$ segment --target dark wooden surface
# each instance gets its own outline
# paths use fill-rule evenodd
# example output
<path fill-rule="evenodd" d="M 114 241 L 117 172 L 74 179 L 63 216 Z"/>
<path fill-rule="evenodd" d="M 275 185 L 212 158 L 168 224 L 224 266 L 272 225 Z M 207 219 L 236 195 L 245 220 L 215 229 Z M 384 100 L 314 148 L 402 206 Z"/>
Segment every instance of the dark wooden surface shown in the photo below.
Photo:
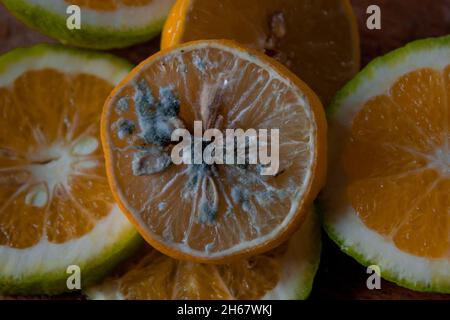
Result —
<path fill-rule="evenodd" d="M 362 57 L 363 66 L 374 58 L 414 40 L 429 37 L 450 34 L 450 0 L 351 0 L 360 25 Z M 431 294 L 414 292 L 397 286 L 387 281 L 382 281 L 382 290 L 367 290 L 366 285 L 367 275 L 364 268 L 352 259 L 344 254 L 324 235 L 321 266 L 317 275 L 311 299 L 450 299 L 450 295 Z M 38 43 L 54 41 L 25 27 L 14 18 L 0 5 L 0 54 L 17 47 L 28 46 Z M 126 49 L 111 51 L 129 60 L 134 63 L 138 63 L 158 50 L 159 38 L 153 41 Z M 367 5 L 376 4 L 380 6 L 382 13 L 382 30 L 369 30 L 365 27 Z M 60 298 L 81 298 L 76 295 L 67 295 Z"/>

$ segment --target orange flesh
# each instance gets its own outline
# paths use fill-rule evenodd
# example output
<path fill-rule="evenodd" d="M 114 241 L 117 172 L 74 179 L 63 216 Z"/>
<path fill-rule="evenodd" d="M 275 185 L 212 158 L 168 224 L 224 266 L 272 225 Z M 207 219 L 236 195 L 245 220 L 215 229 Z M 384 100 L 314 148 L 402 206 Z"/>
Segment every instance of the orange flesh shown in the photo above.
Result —
<path fill-rule="evenodd" d="M 138 260 L 122 266 L 123 271 L 118 271 L 114 278 L 105 280 L 107 284 L 117 288 L 120 293 L 128 300 L 183 299 L 197 299 L 202 300 L 215 299 L 219 300 L 228 299 L 245 299 L 254 300 L 259 299 L 275 287 L 279 281 L 281 274 L 280 258 L 287 248 L 287 244 L 282 246 L 268 253 L 232 263 L 218 266 L 179 261 L 165 256 L 150 248 L 146 248 Z"/>
<path fill-rule="evenodd" d="M 339 1 L 259 0 L 222 0 L 218 1 L 204 0 L 178 0 L 168 20 L 163 34 L 162 47 L 165 48 L 193 40 L 210 39 L 232 39 L 263 52 L 283 63 L 303 80 L 315 91 L 326 105 L 334 95 L 359 69 L 359 43 L 357 26 L 349 1 Z"/>
<path fill-rule="evenodd" d="M 101 106 L 112 88 L 110 84 L 94 76 L 83 74 L 69 76 L 52 69 L 37 71 L 30 71 L 21 75 L 9 87 L 0 87 L 0 245 L 16 248 L 29 248 L 45 238 L 52 243 L 60 243 L 83 236 L 93 228 L 96 222 L 106 216 L 111 210 L 113 201 L 105 175 L 103 155 L 100 147 L 85 155 L 73 155 L 72 148 L 85 137 L 95 138 L 100 144 L 99 125 Z M 43 200 L 42 205 L 35 205 L 32 200 L 40 200 L 34 190 L 40 190 L 40 195 L 47 195 L 47 201 Z"/>
<path fill-rule="evenodd" d="M 398 79 L 387 94 L 376 97 L 367 102 L 354 120 L 352 130 L 352 137 L 344 153 L 343 163 L 350 182 L 347 193 L 353 207 L 366 225 L 394 243 L 400 250 L 419 256 L 430 258 L 448 257 L 450 250 L 449 241 L 450 219 L 450 133 L 449 129 L 450 119 L 449 105 L 450 97 L 450 65 L 443 72 L 430 69 L 423 69 L 412 72 Z"/>
<path fill-rule="evenodd" d="M 198 261 L 210 261 L 210 256 L 216 255 L 221 262 L 231 257 L 230 253 L 219 256 L 226 250 L 235 250 L 242 244 L 265 237 L 283 223 L 287 223 L 286 230 L 294 231 L 299 225 L 304 212 L 303 208 L 311 203 L 322 182 L 319 178 L 324 172 L 321 164 L 318 175 L 312 174 L 312 182 L 305 178 L 312 168 L 308 167 L 312 157 L 311 142 L 320 143 L 317 153 L 321 153 L 322 139 L 312 136 L 316 124 L 319 132 L 325 131 L 325 119 L 311 119 L 303 107 L 295 88 L 273 76 L 259 65 L 229 52 L 212 47 L 177 52 L 177 54 L 151 58 L 138 69 L 112 93 L 105 109 L 103 121 L 103 143 L 107 157 L 107 167 L 111 185 L 116 199 L 147 240 L 158 249 L 170 256 Z M 217 127 L 220 131 L 226 128 L 240 128 L 244 130 L 251 128 L 280 129 L 280 174 L 275 177 L 271 176 L 261 177 L 254 167 L 246 172 L 232 165 L 216 165 L 205 175 L 198 173 L 189 165 L 172 165 L 160 173 L 138 176 L 133 172 L 132 163 L 138 147 L 150 148 L 154 146 L 144 141 L 137 114 L 136 95 L 140 91 L 137 84 L 144 82 L 157 103 L 161 98 L 159 89 L 171 87 L 180 102 L 180 118 L 191 133 L 194 120 L 201 121 L 201 93 L 217 94 L 221 89 L 218 111 L 224 122 Z M 218 196 L 218 209 L 211 221 L 202 211 L 201 199 L 204 193 L 202 186 L 209 176 L 214 181 Z M 117 131 L 117 122 L 125 118 L 136 125 L 136 130 L 129 137 L 121 138 Z M 321 104 L 303 83 L 301 89 L 317 115 L 322 113 Z M 314 185 L 304 199 L 297 198 L 299 189 L 308 182 Z M 284 222 L 296 201 L 301 201 L 292 221 Z M 117 106 L 123 98 L 130 103 L 127 111 L 117 113 Z M 271 248 L 280 242 L 259 244 Z M 254 245 L 249 250 L 264 250 Z M 195 63 L 200 58 L 203 63 Z"/>
<path fill-rule="evenodd" d="M 70 4 L 78 5 L 82 8 L 87 8 L 100 11 L 113 11 L 118 9 L 122 6 L 135 7 L 143 6 L 147 5 L 154 0 L 63 0 Z"/>

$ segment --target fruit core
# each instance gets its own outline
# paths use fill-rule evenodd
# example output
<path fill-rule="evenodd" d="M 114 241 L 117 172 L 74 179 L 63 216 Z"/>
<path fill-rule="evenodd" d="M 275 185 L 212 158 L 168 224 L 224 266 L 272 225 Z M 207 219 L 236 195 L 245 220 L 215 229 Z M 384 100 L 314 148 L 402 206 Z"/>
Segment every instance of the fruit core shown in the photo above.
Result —
<path fill-rule="evenodd" d="M 38 207 L 46 207 L 56 186 L 61 185 L 68 187 L 68 177 L 72 174 L 82 173 L 85 170 L 91 169 L 98 166 L 98 161 L 88 157 L 98 149 L 99 144 L 97 139 L 90 136 L 86 136 L 77 140 L 71 145 L 67 145 L 63 143 L 56 143 L 46 148 L 42 148 L 34 151 L 29 155 L 29 163 L 26 167 L 26 171 L 30 174 L 31 182 L 34 186 L 28 192 L 25 198 L 26 205 Z"/>

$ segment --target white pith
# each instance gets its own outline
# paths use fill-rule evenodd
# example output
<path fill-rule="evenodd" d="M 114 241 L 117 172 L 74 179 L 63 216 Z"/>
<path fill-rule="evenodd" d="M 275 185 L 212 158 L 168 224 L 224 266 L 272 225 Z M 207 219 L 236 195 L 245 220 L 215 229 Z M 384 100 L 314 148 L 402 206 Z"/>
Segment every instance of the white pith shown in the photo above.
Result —
<path fill-rule="evenodd" d="M 300 230 L 295 233 L 289 241 L 289 245 L 288 250 L 282 258 L 281 266 L 282 266 L 281 278 L 276 287 L 266 294 L 263 298 L 265 300 L 274 300 L 306 299 L 309 295 L 312 288 L 313 280 L 319 264 L 321 249 L 320 226 L 319 220 L 315 212 L 309 212 Z"/>
<path fill-rule="evenodd" d="M 437 48 L 432 51 L 420 50 L 416 52 L 412 52 L 404 56 L 401 61 L 396 61 L 396 63 L 388 63 L 382 66 L 378 66 L 375 72 L 366 77 L 364 82 L 360 83 L 354 90 L 354 92 L 343 100 L 333 116 L 333 122 L 338 123 L 348 129 L 351 128 L 352 121 L 364 103 L 372 98 L 389 91 L 394 82 L 400 77 L 412 71 L 423 68 L 429 68 L 441 71 L 449 64 L 449 48 Z"/>
<path fill-rule="evenodd" d="M 450 288 L 450 254 L 444 257 L 432 259 L 416 256 L 405 252 L 396 247 L 392 240 L 383 237 L 366 226 L 346 199 L 337 199 L 338 190 L 343 190 L 346 186 L 346 178 L 341 169 L 330 167 L 328 181 L 323 197 L 326 208 L 325 213 L 325 223 L 332 235 L 336 237 L 343 249 L 369 263 L 374 263 L 378 264 L 387 277 L 410 287 L 423 288 Z M 419 69 L 428 68 L 442 72 L 450 63 L 450 47 L 437 45 L 431 49 L 422 47 L 418 49 L 405 50 L 397 53 L 398 56 L 381 64 L 370 66 L 370 71 L 364 74 L 364 81 L 360 81 L 347 96 L 343 97 L 333 111 L 329 129 L 330 164 L 340 163 L 340 156 L 351 129 L 353 120 L 367 101 L 374 97 L 388 93 L 392 85 L 402 76 Z M 444 180 L 449 178 L 449 164 L 450 152 L 447 141 L 443 146 L 436 146 L 435 153 L 426 156 L 427 168 L 435 169 Z"/>
<path fill-rule="evenodd" d="M 283 222 L 277 226 L 269 233 L 262 237 L 256 238 L 250 241 L 243 241 L 232 247 L 216 253 L 192 249 L 186 242 L 180 243 L 165 243 L 165 240 L 156 235 L 152 235 L 161 243 L 164 243 L 183 252 L 194 256 L 215 259 L 258 246 L 274 238 L 289 226 L 294 216 L 297 212 L 307 189 L 310 185 L 312 181 L 311 170 L 308 170 L 304 177 L 304 183 L 296 189 L 296 193 L 289 212 Z M 269 73 L 271 77 L 280 81 L 290 88 L 297 88 L 297 86 L 288 79 L 282 77 L 271 67 L 253 55 L 244 51 L 230 48 L 230 47 L 216 43 L 204 43 L 184 47 L 174 51 L 151 62 L 156 63 L 160 60 L 167 60 L 175 59 L 184 53 L 204 48 L 213 48 L 222 50 L 226 52 L 230 52 L 243 60 L 251 62 L 259 66 Z M 307 118 L 312 127 L 309 144 L 310 152 L 309 157 L 305 162 L 305 167 L 312 168 L 316 151 L 316 141 L 313 137 L 317 137 L 317 127 L 313 120 L 314 116 L 312 112 L 310 103 L 305 96 L 299 89 L 293 91 L 298 102 L 298 107 L 304 109 Z M 150 234 L 151 231 L 136 210 L 127 204 L 126 196 L 123 195 L 121 189 L 117 192 L 123 203 L 134 216 L 139 224 L 142 230 L 147 230 Z M 135 74 L 133 78 L 139 77 L 139 74 Z M 108 112 L 112 112 L 113 108 L 110 108 Z M 106 138 L 110 141 L 110 135 Z"/>
<path fill-rule="evenodd" d="M 67 266 L 74 264 L 82 267 L 94 261 L 109 250 L 113 251 L 114 247 L 134 237 L 134 228 L 121 213 L 117 206 L 113 205 L 109 214 L 97 223 L 90 232 L 80 237 L 59 244 L 49 242 L 45 236 L 36 244 L 31 247 L 23 249 L 17 249 L 6 246 L 0 246 L 0 279 L 9 283 L 26 284 L 27 278 L 35 277 L 56 276 L 58 280 L 65 272 Z M 69 175 L 79 173 L 99 165 L 98 160 L 90 158 L 91 154 L 100 147 L 99 142 L 96 138 L 83 134 L 69 142 L 56 141 L 50 142 L 38 148 L 31 148 L 27 155 L 30 163 L 23 168 L 31 174 L 29 184 L 30 188 L 25 198 L 28 205 L 43 207 L 51 200 L 51 192 L 58 183 L 66 187 Z M 115 86 L 128 72 L 127 68 L 120 64 L 101 57 L 93 57 L 88 53 L 64 51 L 59 48 L 42 47 L 34 49 L 24 49 L 15 61 L 3 67 L 0 72 L 0 87 L 8 87 L 23 73 L 34 70 L 53 69 L 66 73 L 75 75 L 82 73 L 93 75 L 105 80 Z M 45 286 L 45 277 L 42 281 Z"/>
<path fill-rule="evenodd" d="M 342 247 L 360 255 L 367 261 L 377 264 L 381 270 L 382 277 L 385 272 L 402 282 L 406 282 L 415 285 L 430 285 L 438 283 L 442 285 L 450 285 L 450 263 L 449 258 L 431 259 L 415 256 L 398 249 L 393 243 L 367 227 L 355 213 L 351 206 L 347 206 L 341 210 L 332 213 L 328 211 L 324 222 L 332 228 L 332 232 L 338 236 Z"/>
<path fill-rule="evenodd" d="M 175 0 L 153 0 L 152 2 L 146 5 L 133 7 L 131 6 L 121 6 L 118 10 L 112 11 L 97 11 L 87 8 L 81 7 L 81 14 L 82 28 L 84 23 L 88 26 L 105 27 L 103 28 L 111 29 L 130 30 L 144 28 L 154 22 L 162 20 L 166 17 Z M 27 0 L 26 2 L 43 8 L 50 12 L 61 16 L 64 20 L 68 18 L 67 9 L 70 5 L 70 3 L 60 0 Z"/>
<path fill-rule="evenodd" d="M 113 84 L 117 84 L 127 75 L 128 71 L 121 65 L 117 65 L 106 59 L 88 57 L 81 55 L 64 54 L 59 51 L 49 51 L 44 54 L 36 55 L 31 55 L 28 57 L 23 57 L 19 62 L 12 64 L 1 70 L 0 87 L 6 87 L 12 84 L 19 76 L 28 71 L 41 70 L 48 68 L 54 68 L 64 73 L 71 74 L 90 74 L 98 77 Z"/>
<path fill-rule="evenodd" d="M 91 260 L 104 254 L 106 249 L 110 249 L 120 241 L 124 240 L 133 233 L 133 228 L 116 205 L 110 214 L 98 223 L 90 232 L 79 238 L 59 244 L 52 243 L 45 239 L 42 240 L 32 247 L 25 249 L 16 249 L 4 246 L 0 246 L 0 278 L 5 279 L 25 279 L 29 277 L 37 275 L 44 276 L 53 272 L 57 272 L 64 274 L 67 267 L 71 265 L 78 265 L 82 268 L 87 263 Z"/>

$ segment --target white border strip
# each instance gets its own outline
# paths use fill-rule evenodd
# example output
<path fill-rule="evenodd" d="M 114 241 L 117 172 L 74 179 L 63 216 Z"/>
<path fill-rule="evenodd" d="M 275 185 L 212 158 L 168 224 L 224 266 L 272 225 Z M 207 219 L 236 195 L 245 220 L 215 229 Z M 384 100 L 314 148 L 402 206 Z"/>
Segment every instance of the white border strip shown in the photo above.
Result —
<path fill-rule="evenodd" d="M 95 26 L 113 29 L 119 29 L 124 30 L 141 29 L 156 22 L 156 21 L 164 19 L 168 14 L 171 7 L 175 2 L 175 0 L 152 0 L 148 5 L 132 7 L 130 6 L 121 6 L 119 10 L 113 11 L 103 11 L 99 12 L 91 9 L 81 7 L 81 13 L 82 25 L 85 23 L 90 26 Z M 66 11 L 70 3 L 66 2 L 63 0 L 28 0 L 27 2 L 41 7 L 48 11 L 63 17 L 68 17 Z"/>
<path fill-rule="evenodd" d="M 117 66 L 108 59 L 95 57 L 96 56 L 83 55 L 83 51 L 70 53 L 70 51 L 66 53 L 57 50 L 53 51 L 42 48 L 43 53 L 36 55 L 32 54 L 30 57 L 25 57 L 16 63 L 7 66 L 5 70 L 0 73 L 0 87 L 5 87 L 10 85 L 21 75 L 28 71 L 48 69 L 55 69 L 65 73 L 74 75 L 83 73 L 96 76 L 114 85 L 120 82 L 127 74 L 123 66 Z"/>
<path fill-rule="evenodd" d="M 16 249 L 4 246 L 0 246 L 0 276 L 8 278 L 31 276 L 39 274 L 43 275 L 50 272 L 62 272 L 70 265 L 84 265 L 94 258 L 101 256 L 105 249 L 118 243 L 127 232 L 131 234 L 133 228 L 117 206 L 114 207 L 107 217 L 98 222 L 92 230 L 80 238 L 71 240 L 67 242 L 59 244 L 51 243 L 46 239 L 42 239 L 38 244 L 26 249 Z"/>

